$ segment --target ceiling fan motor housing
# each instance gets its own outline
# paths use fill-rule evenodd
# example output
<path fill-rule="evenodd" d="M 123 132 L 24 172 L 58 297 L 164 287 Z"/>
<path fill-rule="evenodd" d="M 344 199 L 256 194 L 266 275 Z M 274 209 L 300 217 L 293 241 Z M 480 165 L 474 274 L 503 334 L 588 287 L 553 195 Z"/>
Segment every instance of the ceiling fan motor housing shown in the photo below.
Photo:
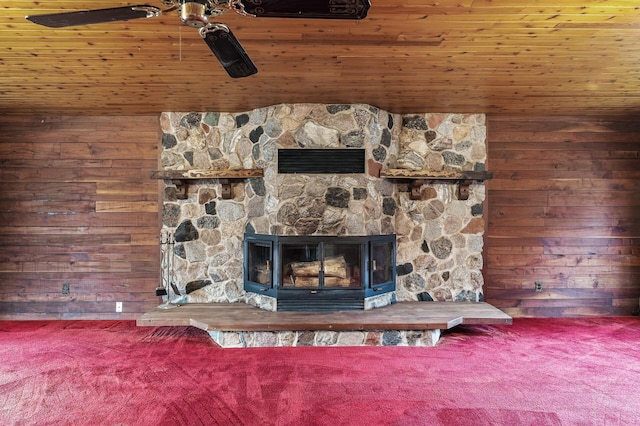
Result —
<path fill-rule="evenodd" d="M 183 0 L 181 6 L 181 21 L 185 25 L 196 28 L 201 28 L 208 24 L 207 5 L 207 0 Z"/>

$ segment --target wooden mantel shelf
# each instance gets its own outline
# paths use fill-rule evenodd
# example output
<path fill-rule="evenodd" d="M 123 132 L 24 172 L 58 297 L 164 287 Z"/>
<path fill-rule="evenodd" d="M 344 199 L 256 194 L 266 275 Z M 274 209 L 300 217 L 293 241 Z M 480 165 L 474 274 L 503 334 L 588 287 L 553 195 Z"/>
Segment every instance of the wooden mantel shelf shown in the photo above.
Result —
<path fill-rule="evenodd" d="M 151 172 L 151 178 L 154 179 L 188 180 L 205 179 L 233 179 L 256 178 L 263 177 L 264 174 L 263 169 L 228 169 L 224 170 L 155 170 Z"/>
<path fill-rule="evenodd" d="M 487 180 L 493 178 L 493 172 L 485 171 L 445 171 L 437 172 L 426 170 L 393 169 L 384 169 L 380 171 L 380 177 L 391 179 L 414 179 L 437 180 Z"/>
<path fill-rule="evenodd" d="M 458 183 L 458 199 L 463 200 L 467 200 L 469 196 L 469 186 L 474 181 L 482 181 L 491 179 L 493 176 L 493 172 L 487 171 L 445 171 L 437 172 L 426 170 L 392 169 L 384 169 L 380 171 L 380 177 L 390 179 L 399 179 L 411 181 L 410 187 L 411 199 L 420 199 L 420 186 L 429 181 L 440 181 L 449 182 L 453 181 Z"/>
<path fill-rule="evenodd" d="M 188 196 L 188 189 L 189 181 L 205 179 L 219 179 L 222 186 L 222 198 L 227 199 L 232 198 L 230 180 L 234 179 L 261 178 L 265 175 L 263 169 L 227 169 L 225 170 L 155 170 L 151 171 L 151 179 L 161 179 L 172 180 L 178 190 L 178 199 L 186 199 Z"/>

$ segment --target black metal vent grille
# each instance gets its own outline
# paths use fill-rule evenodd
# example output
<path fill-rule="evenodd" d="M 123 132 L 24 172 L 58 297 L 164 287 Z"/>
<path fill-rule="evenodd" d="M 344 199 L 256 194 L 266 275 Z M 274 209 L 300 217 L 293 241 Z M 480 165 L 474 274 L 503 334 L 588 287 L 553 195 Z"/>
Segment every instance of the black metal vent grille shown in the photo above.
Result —
<path fill-rule="evenodd" d="M 278 173 L 301 174 L 346 174 L 365 173 L 365 149 L 278 149 Z"/>
<path fill-rule="evenodd" d="M 364 310 L 364 301 L 361 295 L 359 300 L 346 298 L 341 299 L 319 300 L 306 299 L 304 300 L 283 300 L 282 298 L 278 298 L 277 303 L 277 311 L 317 311 L 330 312 L 338 310 Z"/>

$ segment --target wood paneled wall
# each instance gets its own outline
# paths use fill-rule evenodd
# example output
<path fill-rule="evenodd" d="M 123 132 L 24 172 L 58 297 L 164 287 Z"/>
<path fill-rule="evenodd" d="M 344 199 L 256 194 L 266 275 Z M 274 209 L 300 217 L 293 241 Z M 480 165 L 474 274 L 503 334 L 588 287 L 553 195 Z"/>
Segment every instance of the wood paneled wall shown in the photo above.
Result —
<path fill-rule="evenodd" d="M 0 319 L 71 318 L 132 318 L 160 303 L 154 292 L 159 279 L 158 220 L 158 182 L 149 178 L 150 170 L 157 169 L 160 134 L 157 116 L 129 117 L 66 117 L 0 116 L 0 239 Z M 488 228 L 485 253 L 485 294 L 487 301 L 516 316 L 628 315 L 638 308 L 640 280 L 640 125 L 634 119 L 488 116 L 489 167 L 496 177 L 488 183 Z M 122 301 L 124 314 L 115 314 L 115 301 Z M 534 290 L 536 280 L 543 284 L 541 293 Z"/>
<path fill-rule="evenodd" d="M 640 291 L 640 123 L 637 118 L 520 117 L 490 116 L 488 120 L 488 169 L 494 170 L 494 179 L 488 182 L 488 227 L 485 250 L 485 295 L 487 301 L 515 316 L 627 315 L 637 310 Z M 542 292 L 534 291 L 536 280 L 542 285 Z"/>
<path fill-rule="evenodd" d="M 76 116 L 72 117 L 0 116 L 0 239 L 0 318 L 18 319 L 55 318 L 132 318 L 160 303 L 154 292 L 159 279 L 158 218 L 158 182 L 150 178 L 150 171 L 157 168 L 159 143 L 161 135 L 157 116 L 127 117 Z M 115 301 L 123 301 L 123 314 L 115 314 Z"/>

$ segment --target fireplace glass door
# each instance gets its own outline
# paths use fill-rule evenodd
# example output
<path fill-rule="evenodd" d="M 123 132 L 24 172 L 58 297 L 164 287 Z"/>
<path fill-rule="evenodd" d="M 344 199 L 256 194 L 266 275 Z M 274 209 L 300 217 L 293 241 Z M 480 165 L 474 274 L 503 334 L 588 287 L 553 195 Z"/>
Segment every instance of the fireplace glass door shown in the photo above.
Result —
<path fill-rule="evenodd" d="M 371 243 L 371 255 L 372 263 L 371 267 L 372 275 L 371 283 L 373 287 L 386 283 L 393 280 L 393 252 L 394 254 L 393 242 Z"/>
<path fill-rule="evenodd" d="M 274 249 L 275 241 L 273 237 L 269 236 L 262 236 L 258 237 L 250 237 L 245 239 L 245 259 L 244 264 L 245 286 L 247 290 L 268 294 L 273 293 L 274 285 Z"/>
<path fill-rule="evenodd" d="M 248 292 L 276 298 L 276 309 L 284 311 L 325 311 L 365 309 L 365 299 L 395 291 L 395 235 L 357 236 L 282 236 L 255 234 L 245 234 L 244 289 Z"/>
<path fill-rule="evenodd" d="M 363 250 L 363 243 L 356 243 L 322 242 L 318 243 L 282 243 L 280 248 L 282 271 L 282 288 L 333 289 L 362 288 L 362 278 L 361 274 Z"/>
<path fill-rule="evenodd" d="M 379 294 L 395 290 L 395 238 L 387 236 L 382 236 L 378 237 L 372 237 L 369 247 L 370 270 L 369 286 L 367 290 L 368 296 L 372 295 Z"/>
<path fill-rule="evenodd" d="M 294 244 L 282 244 L 280 251 L 282 260 L 282 274 L 281 272 L 282 281 L 281 286 L 284 288 L 320 288 L 322 266 L 320 245 L 311 243 L 296 243 Z"/>
<path fill-rule="evenodd" d="M 362 288 L 361 268 L 362 262 L 362 244 L 324 243 L 324 262 L 323 266 L 324 278 L 324 288 Z"/>

